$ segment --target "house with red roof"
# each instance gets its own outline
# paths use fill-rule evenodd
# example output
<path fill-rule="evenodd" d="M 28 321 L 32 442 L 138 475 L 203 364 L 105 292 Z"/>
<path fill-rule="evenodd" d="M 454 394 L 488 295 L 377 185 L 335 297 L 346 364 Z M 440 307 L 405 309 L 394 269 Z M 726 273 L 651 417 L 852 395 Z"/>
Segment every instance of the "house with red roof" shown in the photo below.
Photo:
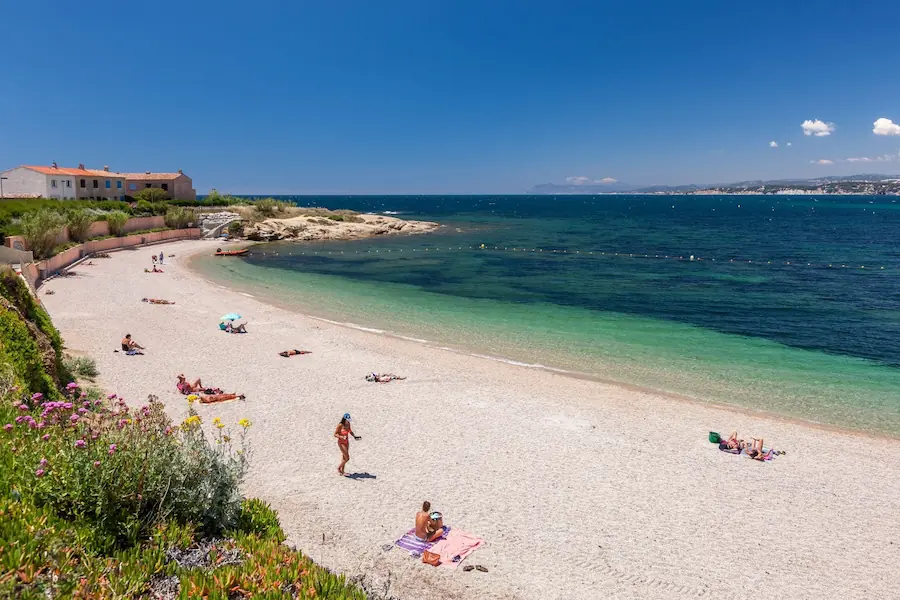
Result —
<path fill-rule="evenodd" d="M 50 166 L 42 166 L 24 165 L 0 172 L 3 198 L 30 198 L 124 200 L 126 195 L 125 174 L 112 172 L 107 165 L 102 169 L 86 169 L 82 163 L 76 168 L 59 167 L 54 161 Z"/>

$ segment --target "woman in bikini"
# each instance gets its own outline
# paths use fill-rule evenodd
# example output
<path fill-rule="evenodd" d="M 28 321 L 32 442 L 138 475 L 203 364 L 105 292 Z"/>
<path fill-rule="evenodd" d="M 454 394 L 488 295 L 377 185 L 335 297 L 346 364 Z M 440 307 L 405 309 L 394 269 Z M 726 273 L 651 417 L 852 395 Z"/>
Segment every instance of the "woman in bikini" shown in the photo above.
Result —
<path fill-rule="evenodd" d="M 184 374 L 179 374 L 177 378 L 176 388 L 184 395 L 186 395 L 203 391 L 204 389 L 202 385 L 201 379 L 198 378 L 195 382 L 191 383 L 187 382 Z"/>
<path fill-rule="evenodd" d="M 283 357 L 288 357 L 298 355 L 310 354 L 312 352 L 303 350 L 291 349 L 293 350 L 288 350 L 280 352 L 279 351 L 279 355 Z"/>
<path fill-rule="evenodd" d="M 337 440 L 338 446 L 341 452 L 342 460 L 337 469 L 340 476 L 345 476 L 344 467 L 350 459 L 349 452 L 349 436 L 351 436 L 356 440 L 362 439 L 359 436 L 355 435 L 350 424 L 351 418 L 349 413 L 345 413 L 334 431 L 334 436 Z"/>
<path fill-rule="evenodd" d="M 422 510 L 417 512 L 415 520 L 415 536 L 419 541 L 432 542 L 444 535 L 445 531 L 440 513 L 430 511 L 431 507 L 430 502 L 425 501 L 422 506 Z"/>

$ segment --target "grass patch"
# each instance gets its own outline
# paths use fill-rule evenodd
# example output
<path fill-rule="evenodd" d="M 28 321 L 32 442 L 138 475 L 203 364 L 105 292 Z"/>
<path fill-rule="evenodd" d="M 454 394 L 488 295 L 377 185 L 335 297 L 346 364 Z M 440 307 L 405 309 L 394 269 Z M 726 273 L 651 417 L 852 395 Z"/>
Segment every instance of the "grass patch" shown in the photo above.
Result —
<path fill-rule="evenodd" d="M 92 380 L 97 377 L 99 373 L 94 359 L 84 356 L 72 357 L 74 356 L 66 356 L 63 360 L 64 367 L 71 375 L 79 379 Z"/>

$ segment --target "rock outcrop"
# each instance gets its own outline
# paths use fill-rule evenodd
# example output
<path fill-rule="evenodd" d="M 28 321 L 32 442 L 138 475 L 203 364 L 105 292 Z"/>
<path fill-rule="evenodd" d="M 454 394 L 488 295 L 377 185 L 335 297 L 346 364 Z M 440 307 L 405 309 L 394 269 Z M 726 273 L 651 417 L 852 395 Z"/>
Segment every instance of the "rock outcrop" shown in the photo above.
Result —
<path fill-rule="evenodd" d="M 439 223 L 420 221 L 405 220 L 381 215 L 361 214 L 352 216 L 340 215 L 331 218 L 311 215 L 306 215 L 283 219 L 270 219 L 245 226 L 244 235 L 248 240 L 261 241 L 294 240 L 303 241 L 356 239 L 391 234 L 416 234 L 429 232 L 439 227 Z"/>

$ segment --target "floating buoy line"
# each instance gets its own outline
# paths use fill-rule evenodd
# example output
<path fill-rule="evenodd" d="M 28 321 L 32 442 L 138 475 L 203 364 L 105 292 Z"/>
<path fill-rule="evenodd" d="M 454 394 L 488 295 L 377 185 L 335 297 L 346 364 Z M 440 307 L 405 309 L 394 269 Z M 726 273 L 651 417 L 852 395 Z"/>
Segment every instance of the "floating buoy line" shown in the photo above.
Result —
<path fill-rule="evenodd" d="M 652 253 L 634 253 L 592 250 L 552 249 L 499 246 L 489 246 L 482 244 L 478 246 L 462 246 L 428 247 L 406 249 L 407 253 L 447 252 L 454 251 L 537 253 L 612 259 L 634 259 L 663 260 L 681 262 L 703 262 L 721 264 L 745 264 L 759 266 L 767 266 L 771 265 L 823 269 L 843 269 L 864 270 L 872 272 L 897 272 L 900 267 L 887 267 L 879 265 L 865 265 L 845 262 L 817 263 L 803 261 L 757 260 L 736 257 L 728 258 L 717 258 L 701 256 Z M 377 253 L 403 253 L 404 249 L 373 249 L 351 251 L 337 250 L 318 251 L 320 250 L 281 252 L 255 251 L 251 250 L 248 256 L 255 257 L 275 258 L 289 256 L 306 256 L 353 255 Z"/>

